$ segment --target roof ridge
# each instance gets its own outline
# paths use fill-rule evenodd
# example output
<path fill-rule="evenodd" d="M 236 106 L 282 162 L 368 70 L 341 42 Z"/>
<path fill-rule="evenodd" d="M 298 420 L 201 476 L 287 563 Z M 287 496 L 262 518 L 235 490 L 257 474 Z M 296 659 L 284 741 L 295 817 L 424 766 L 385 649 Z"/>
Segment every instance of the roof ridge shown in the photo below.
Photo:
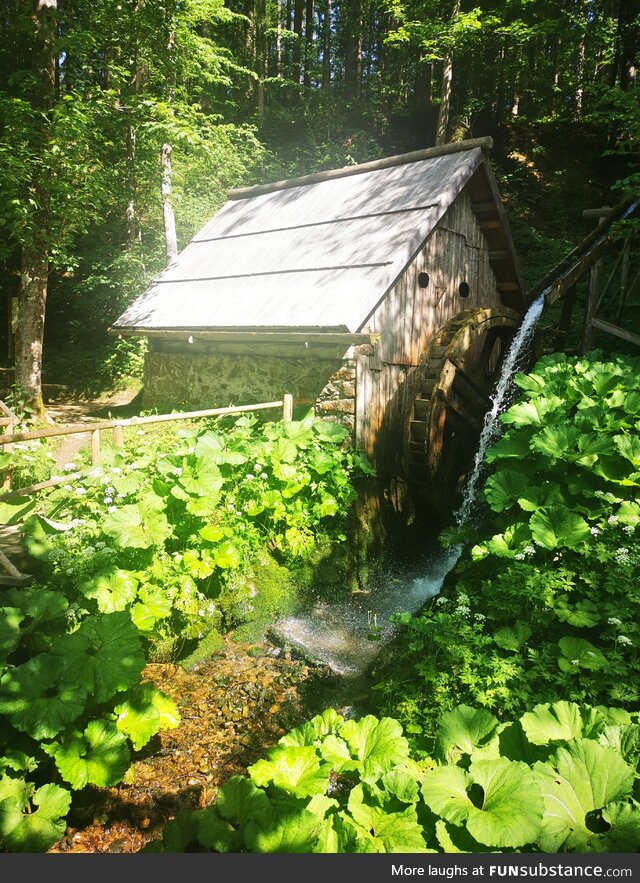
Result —
<path fill-rule="evenodd" d="M 386 157 L 360 164 L 322 171 L 295 178 L 242 188 L 233 189 L 227 192 L 227 199 L 232 200 L 238 200 L 286 189 L 318 183 L 327 180 L 354 175 L 441 156 L 448 155 L 477 148 L 489 151 L 493 145 L 493 139 L 489 136 L 464 140 L 422 149 L 402 154 Z"/>

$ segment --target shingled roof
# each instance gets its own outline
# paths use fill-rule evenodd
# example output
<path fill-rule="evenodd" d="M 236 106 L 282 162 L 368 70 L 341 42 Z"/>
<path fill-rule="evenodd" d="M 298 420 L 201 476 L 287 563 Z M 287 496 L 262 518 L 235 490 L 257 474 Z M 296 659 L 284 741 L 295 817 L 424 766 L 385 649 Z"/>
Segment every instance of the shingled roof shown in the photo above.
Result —
<path fill-rule="evenodd" d="M 230 192 L 228 202 L 198 233 L 176 259 L 112 325 L 112 333 L 160 335 L 164 331 L 243 331 L 358 332 L 424 243 L 455 199 L 481 165 L 485 170 L 485 188 L 492 198 L 482 203 L 506 227 L 506 220 L 485 152 L 492 140 L 476 139 L 308 176 Z M 507 247 L 510 276 L 521 289 L 516 259 L 507 227 L 499 245 Z"/>

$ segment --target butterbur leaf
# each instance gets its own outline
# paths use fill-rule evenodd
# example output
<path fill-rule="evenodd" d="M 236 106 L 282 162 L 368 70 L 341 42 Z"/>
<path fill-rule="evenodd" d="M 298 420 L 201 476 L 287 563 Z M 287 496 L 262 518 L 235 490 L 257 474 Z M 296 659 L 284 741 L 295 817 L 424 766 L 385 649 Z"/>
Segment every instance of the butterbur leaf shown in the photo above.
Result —
<path fill-rule="evenodd" d="M 606 726 L 600 735 L 599 740 L 602 745 L 613 748 L 622 756 L 624 760 L 632 766 L 637 766 L 640 755 L 640 725 L 628 723 L 630 724 L 622 724 Z"/>
<path fill-rule="evenodd" d="M 233 569 L 239 566 L 241 559 L 240 552 L 228 539 L 218 545 L 213 550 L 213 557 L 217 566 L 224 569 Z"/>
<path fill-rule="evenodd" d="M 546 763 L 536 763 L 533 768 L 536 779 L 544 797 L 545 805 L 540 845 L 544 852 L 577 851 L 595 851 L 603 836 L 588 829 L 586 817 L 588 813 L 624 799 L 630 795 L 634 781 L 633 771 L 622 759 L 616 751 L 589 739 L 580 739 L 558 749 L 554 758 Z"/>
<path fill-rule="evenodd" d="M 528 525 L 521 522 L 518 522 L 509 526 L 503 534 L 497 534 L 483 544 L 478 544 L 472 548 L 471 555 L 473 559 L 479 559 L 489 554 L 501 557 L 513 559 L 523 546 L 531 541 L 531 532 Z"/>
<path fill-rule="evenodd" d="M 640 504 L 632 501 L 625 501 L 620 506 L 616 514 L 621 524 L 637 526 L 640 522 Z"/>
<path fill-rule="evenodd" d="M 529 741 L 536 745 L 547 745 L 552 742 L 564 742 L 580 738 L 597 738 L 604 729 L 606 720 L 603 714 L 596 709 L 588 706 L 580 706 L 574 703 L 563 701 L 553 703 L 539 704 L 530 712 L 525 713 L 520 719 L 521 725 Z"/>
<path fill-rule="evenodd" d="M 321 441 L 335 443 L 337 444 L 341 442 L 349 435 L 349 431 L 344 427 L 330 420 L 316 420 L 313 424 L 313 430 Z"/>
<path fill-rule="evenodd" d="M 606 852 L 619 853 L 640 853 L 640 807 L 636 804 L 631 804 L 624 802 L 613 802 L 603 809 L 602 816 L 604 822 L 609 824 L 610 828 L 602 838 L 606 844 Z"/>
<path fill-rule="evenodd" d="M 565 636 L 558 642 L 562 655 L 557 662 L 563 671 L 577 671 L 582 668 L 592 671 L 605 670 L 609 664 L 606 657 L 592 644 L 584 639 Z"/>
<path fill-rule="evenodd" d="M 357 720 L 346 720 L 340 729 L 340 736 L 347 744 L 351 755 L 357 763 L 357 767 L 363 781 L 374 781 L 401 761 L 409 757 L 409 748 L 407 740 L 402 734 L 402 726 L 397 720 L 383 717 L 379 720 L 371 714 Z"/>
<path fill-rule="evenodd" d="M 529 478 L 521 473 L 506 469 L 503 469 L 491 476 L 486 481 L 484 492 L 486 498 L 494 512 L 501 512 L 510 507 L 516 502 L 526 488 L 529 482 Z"/>
<path fill-rule="evenodd" d="M 24 620 L 24 615 L 18 608 L 10 607 L 2 607 L 0 610 L 0 661 L 6 658 L 17 647 L 20 642 L 22 632 L 19 624 Z"/>
<path fill-rule="evenodd" d="M 32 783 L 22 783 L 24 786 L 19 793 L 4 796 L 0 786 L 0 841 L 3 841 L 8 851 L 30 853 L 45 852 L 64 835 L 66 828 L 66 816 L 69 811 L 71 796 L 68 791 L 54 784 L 47 784 L 34 791 Z"/>
<path fill-rule="evenodd" d="M 354 821 L 362 829 L 362 834 L 371 836 L 383 848 L 379 850 L 388 853 L 415 853 L 424 852 L 426 848 L 422 828 L 418 823 L 415 807 L 411 806 L 400 812 L 389 812 L 377 805 L 369 805 L 365 802 L 362 785 L 356 785 L 349 794 L 348 809 Z"/>
<path fill-rule="evenodd" d="M 215 806 L 193 814 L 192 819 L 196 837 L 199 844 L 216 853 L 242 852 L 243 840 L 243 832 L 235 828 L 227 821 L 218 814 Z M 187 851 L 183 848 L 176 851 L 182 852 Z"/>
<path fill-rule="evenodd" d="M 481 844 L 491 847 L 520 847 L 534 842 L 540 833 L 543 808 L 543 800 L 531 770 L 525 763 L 509 761 L 506 757 L 472 762 L 468 773 L 458 767 L 449 766 L 437 768 L 425 774 L 422 791 L 424 799 L 431 810 L 456 826 L 464 823 L 471 836 Z M 479 807 L 471 800 L 468 792 L 473 784 L 481 786 L 483 794 L 482 803 Z"/>
<path fill-rule="evenodd" d="M 514 459 L 521 460 L 530 455 L 530 441 L 534 434 L 534 430 L 520 429 L 521 430 L 508 431 L 486 451 L 485 457 L 485 461 L 490 464 L 502 459 Z"/>
<path fill-rule="evenodd" d="M 504 627 L 496 632 L 493 637 L 496 644 L 503 649 L 509 651 L 518 652 L 531 636 L 532 632 L 531 628 L 527 625 L 523 623 L 517 623 L 512 626 Z"/>
<path fill-rule="evenodd" d="M 245 842 L 251 851 L 257 853 L 312 853 L 322 827 L 322 821 L 305 809 L 296 810 L 289 804 L 280 805 L 276 804 L 273 808 L 272 814 L 268 820 L 251 819 L 245 829 Z"/>
<path fill-rule="evenodd" d="M 344 722 L 344 718 L 333 709 L 329 708 L 313 718 L 292 730 L 279 740 L 279 744 L 295 746 L 310 745 L 318 745 L 327 736 L 338 732 L 340 725 Z"/>
<path fill-rule="evenodd" d="M 640 465 L 640 438 L 635 435 L 616 435 L 613 439 L 618 450 L 626 460 L 630 461 L 633 466 L 637 469 Z"/>
<path fill-rule="evenodd" d="M 464 705 L 459 705 L 454 709 L 441 715 L 437 732 L 437 749 L 438 757 L 449 761 L 461 755 L 473 755 L 474 750 L 480 747 L 485 747 L 497 733 L 498 721 L 492 714 L 483 709 L 477 709 Z"/>
<path fill-rule="evenodd" d="M 43 745 L 44 750 L 53 757 L 61 776 L 76 790 L 84 788 L 88 783 L 101 787 L 112 787 L 120 782 L 130 766 L 131 760 L 125 736 L 119 732 L 113 722 L 99 719 L 91 721 L 83 732 L 75 731 L 70 732 L 60 741 Z"/>
<path fill-rule="evenodd" d="M 118 546 L 126 548 L 139 548 L 146 549 L 155 546 L 161 546 L 168 537 L 171 531 L 165 514 L 154 505 L 148 497 L 138 503 L 123 506 L 106 516 L 103 522 L 102 528 L 105 534 L 113 538 Z"/>
<path fill-rule="evenodd" d="M 600 613 L 598 608 L 593 602 L 586 600 L 579 601 L 573 605 L 569 606 L 567 594 L 558 597 L 556 606 L 553 608 L 555 613 L 559 620 L 579 628 L 586 627 L 592 627 L 600 622 Z"/>
<path fill-rule="evenodd" d="M 543 507 L 533 514 L 530 521 L 531 532 L 534 540 L 538 542 L 545 548 L 550 550 L 562 547 L 575 548 L 590 535 L 589 525 L 581 516 L 564 508 Z"/>
<path fill-rule="evenodd" d="M 274 787 L 298 797 L 310 797 L 317 793 L 326 793 L 329 783 L 330 764 L 321 763 L 315 749 L 311 746 L 277 746 L 268 752 L 268 760 L 261 759 L 247 769 L 256 786 L 264 787 L 272 783 Z"/>
<path fill-rule="evenodd" d="M 115 706 L 114 712 L 117 716 L 116 723 L 117 729 L 131 740 L 133 747 L 137 750 L 141 749 L 158 731 L 176 728 L 180 722 L 180 716 L 176 705 L 170 698 L 150 684 L 147 683 L 128 689 L 125 701 Z"/>
<path fill-rule="evenodd" d="M 9 668 L 0 680 L 0 713 L 5 714 L 14 727 L 38 740 L 52 738 L 78 717 L 85 709 L 88 691 L 81 683 L 65 678 L 60 661 L 50 654 L 42 654 L 15 668 Z"/>
<path fill-rule="evenodd" d="M 37 622 L 43 622 L 58 619 L 64 615 L 69 606 L 66 598 L 58 592 L 48 590 L 38 587 L 19 588 L 8 591 L 6 596 L 12 606 L 17 608 L 23 612 L 25 616 L 32 620 L 31 625 Z"/>
<path fill-rule="evenodd" d="M 123 610 L 136 598 L 137 590 L 137 580 L 128 572 L 115 567 L 111 569 L 98 574 L 88 583 L 80 588 L 85 597 L 95 599 L 101 613 L 110 613 Z"/>
<path fill-rule="evenodd" d="M 538 397 L 533 401 L 518 402 L 510 407 L 500 418 L 503 423 L 519 426 L 540 426 L 548 422 L 548 416 L 554 412 L 560 411 L 561 414 L 564 409 L 564 401 L 557 396 Z"/>
<path fill-rule="evenodd" d="M 220 787 L 215 806 L 217 811 L 222 818 L 232 823 L 237 827 L 242 827 L 251 819 L 266 819 L 270 812 L 270 802 L 264 791 L 258 789 L 251 780 L 243 776 L 233 776 Z"/>
<path fill-rule="evenodd" d="M 570 424 L 561 424 L 552 426 L 546 426 L 532 438 L 530 445 L 531 450 L 541 453 L 555 460 L 574 460 L 576 456 L 577 442 L 579 431 L 577 427 Z"/>
<path fill-rule="evenodd" d="M 65 677 L 85 688 L 97 702 L 105 702 L 117 693 L 137 684 L 146 660 L 138 632 L 128 612 L 122 611 L 95 617 L 86 617 L 74 633 L 62 636 L 54 642 L 52 653 L 60 659 Z"/>

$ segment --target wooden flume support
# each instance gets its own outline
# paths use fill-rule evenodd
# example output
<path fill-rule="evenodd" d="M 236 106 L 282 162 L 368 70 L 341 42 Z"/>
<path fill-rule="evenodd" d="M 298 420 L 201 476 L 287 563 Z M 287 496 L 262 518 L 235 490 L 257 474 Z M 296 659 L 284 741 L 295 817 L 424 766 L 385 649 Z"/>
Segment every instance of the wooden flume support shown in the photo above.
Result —
<path fill-rule="evenodd" d="M 592 348 L 593 329 L 604 331 L 625 341 L 640 345 L 640 336 L 621 327 L 617 324 L 600 319 L 596 315 L 606 296 L 617 272 L 620 271 L 620 292 L 616 323 L 621 321 L 627 298 L 640 280 L 640 272 L 629 285 L 631 266 L 631 244 L 628 238 L 624 239 L 622 251 L 610 272 L 607 280 L 603 285 L 604 257 L 615 242 L 611 229 L 614 222 L 637 215 L 640 199 L 634 198 L 625 200 L 613 208 L 607 207 L 583 211 L 583 218 L 598 218 L 598 226 L 548 273 L 528 294 L 528 301 L 533 302 L 540 294 L 545 293 L 545 306 L 551 306 L 564 297 L 560 319 L 558 324 L 555 349 L 563 349 L 571 323 L 572 313 L 577 300 L 577 281 L 589 272 L 589 285 L 582 324 L 580 349 L 583 354 Z"/>

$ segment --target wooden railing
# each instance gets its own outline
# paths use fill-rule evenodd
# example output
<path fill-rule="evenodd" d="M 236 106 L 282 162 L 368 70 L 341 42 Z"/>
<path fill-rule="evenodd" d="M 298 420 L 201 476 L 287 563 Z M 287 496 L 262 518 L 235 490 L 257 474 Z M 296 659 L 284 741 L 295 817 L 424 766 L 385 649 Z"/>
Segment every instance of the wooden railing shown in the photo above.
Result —
<path fill-rule="evenodd" d="M 208 409 L 204 410 L 119 419 L 88 423 L 81 423 L 60 427 L 54 427 L 18 433 L 12 431 L 19 419 L 0 400 L 0 410 L 4 415 L 0 420 L 0 426 L 4 426 L 4 434 L 0 434 L 0 446 L 9 451 L 15 442 L 84 433 L 89 433 L 91 437 L 91 463 L 94 467 L 100 463 L 100 432 L 112 429 L 114 447 L 122 449 L 124 445 L 124 431 L 126 427 L 138 426 L 181 420 L 188 420 L 206 417 L 219 416 L 278 408 L 282 408 L 282 421 L 291 422 L 293 415 L 293 397 L 289 394 L 285 394 L 282 400 L 247 405 Z M 0 493 L 0 501 L 13 497 L 27 495 L 61 483 L 81 477 L 80 471 L 21 488 Z M 5 488 L 10 478 L 5 478 Z"/>

